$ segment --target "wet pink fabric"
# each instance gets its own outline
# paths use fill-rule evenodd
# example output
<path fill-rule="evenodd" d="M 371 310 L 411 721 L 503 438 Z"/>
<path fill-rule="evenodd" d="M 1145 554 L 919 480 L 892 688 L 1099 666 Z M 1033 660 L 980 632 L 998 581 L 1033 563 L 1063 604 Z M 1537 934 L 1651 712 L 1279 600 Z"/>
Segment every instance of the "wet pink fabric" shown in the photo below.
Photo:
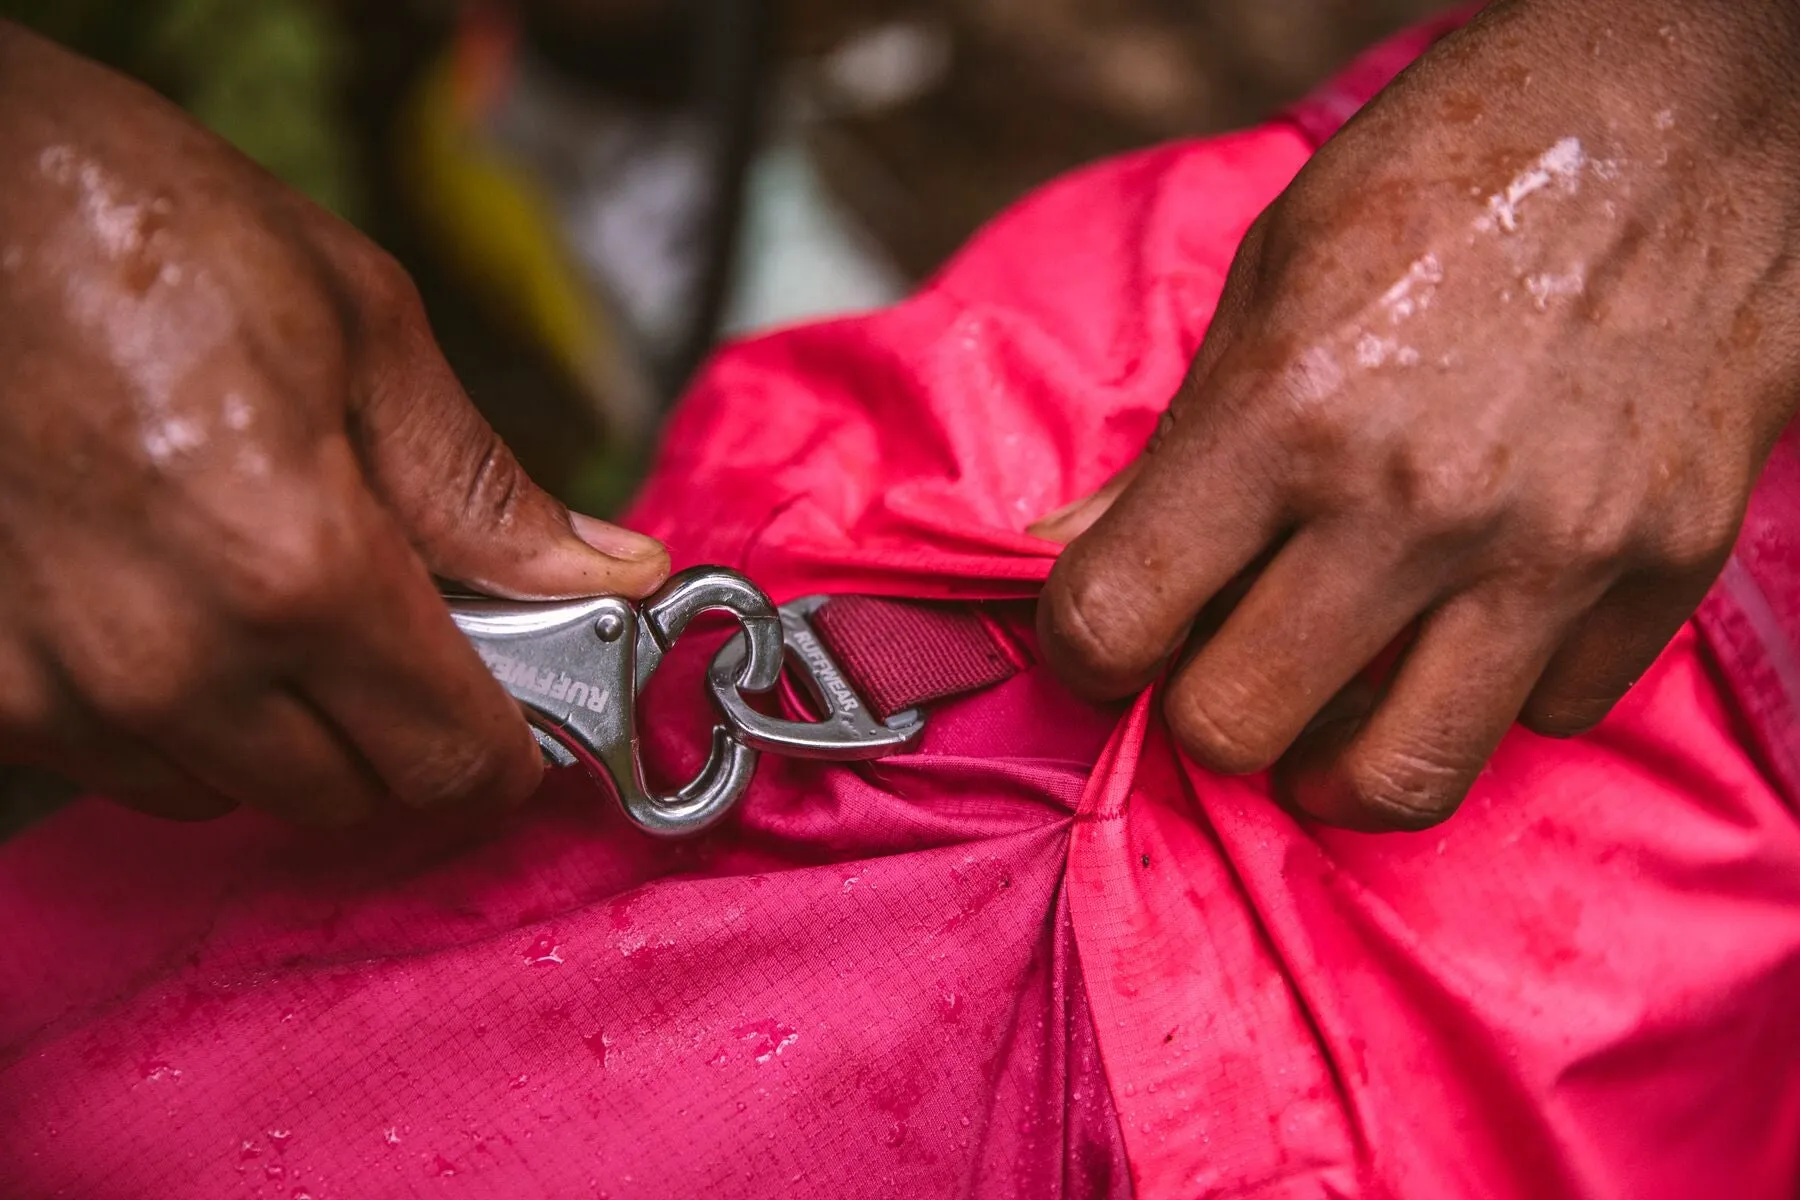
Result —
<path fill-rule="evenodd" d="M 1213 778 L 1176 754 L 1149 698 L 1119 711 L 1085 707 L 1033 667 L 988 690 L 936 705 L 918 752 L 856 769 L 766 759 L 738 818 L 713 836 L 675 847 L 645 841 L 581 780 L 560 778 L 498 834 L 460 840 L 401 821 L 348 838 L 301 834 L 245 813 L 202 828 L 163 825 L 90 801 L 0 849 L 0 1193 L 9 1196 L 735 1196 L 1786 1197 L 1800 1187 L 1800 744 L 1800 441 L 1790 434 L 1767 469 L 1738 554 L 1696 620 L 1600 731 L 1570 743 L 1513 735 L 1453 822 L 1427 834 L 1367 838 L 1297 823 L 1270 803 L 1266 780 Z M 817 591 L 1026 601 L 1055 549 L 1022 534 L 1028 521 L 1094 487 L 1137 451 L 1199 342 L 1238 238 L 1333 127 L 1426 43 L 1425 29 L 1380 49 L 1290 116 L 1244 135 L 1153 150 L 1072 175 L 1004 215 L 918 297 L 881 315 L 785 332 L 726 352 L 683 406 L 635 519 L 690 561 L 744 568 L 781 598 Z M 717 632 L 684 638 L 645 701 L 648 760 L 668 777 L 698 765 L 708 718 L 699 677 Z M 1029 605 L 1001 605 L 1012 634 L 1029 644 Z"/>

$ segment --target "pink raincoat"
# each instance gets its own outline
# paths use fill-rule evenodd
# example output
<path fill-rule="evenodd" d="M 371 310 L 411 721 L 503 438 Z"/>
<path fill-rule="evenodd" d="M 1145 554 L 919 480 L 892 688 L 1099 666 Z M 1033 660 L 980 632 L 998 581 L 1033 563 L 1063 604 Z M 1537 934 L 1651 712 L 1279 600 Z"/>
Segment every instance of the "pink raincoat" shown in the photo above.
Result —
<path fill-rule="evenodd" d="M 738 817 L 701 841 L 673 846 L 639 837 L 588 783 L 558 778 L 496 838 L 466 845 L 408 822 L 340 837 L 300 833 L 248 812 L 200 828 L 162 824 L 92 801 L 0 848 L 0 1197 L 345 1197 L 1784 1197 L 1800 1185 L 1800 656 L 1800 439 L 1790 435 L 1767 470 L 1738 552 L 1700 614 L 1598 732 L 1571 743 L 1511 735 L 1457 818 L 1431 833 L 1370 837 L 1299 824 L 1270 802 L 1267 780 L 1214 778 L 1177 754 L 1150 698 L 1107 712 L 1071 700 L 1039 667 L 935 707 L 917 752 L 855 769 L 766 758 Z M 1138 154 L 1073 175 L 1006 214 L 914 300 L 880 315 L 783 333 L 726 352 L 682 408 L 636 519 L 688 560 L 738 566 L 782 599 L 817 591 L 979 601 L 1029 649 L 1029 605 L 1055 549 L 1020 532 L 1035 517 L 1094 487 L 1138 451 L 1199 343 L 1238 239 L 1326 135 L 1427 42 L 1426 30 L 1379 49 L 1294 113 L 1250 133 Z M 717 637 L 691 633 L 671 655 L 644 704 L 649 762 L 670 777 L 698 765 L 710 719 L 700 680 Z"/>

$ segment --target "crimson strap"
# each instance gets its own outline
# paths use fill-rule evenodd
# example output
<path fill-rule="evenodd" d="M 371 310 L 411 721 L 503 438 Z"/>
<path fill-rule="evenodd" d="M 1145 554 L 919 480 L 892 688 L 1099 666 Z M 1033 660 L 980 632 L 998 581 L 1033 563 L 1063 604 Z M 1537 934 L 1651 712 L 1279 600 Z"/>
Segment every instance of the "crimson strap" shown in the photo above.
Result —
<path fill-rule="evenodd" d="M 1007 680 L 1030 664 L 1024 652 L 992 616 L 972 604 L 920 602 L 865 596 L 834 596 L 810 617 L 810 623 L 853 686 L 877 717 L 884 720 L 909 708 L 986 688 Z"/>

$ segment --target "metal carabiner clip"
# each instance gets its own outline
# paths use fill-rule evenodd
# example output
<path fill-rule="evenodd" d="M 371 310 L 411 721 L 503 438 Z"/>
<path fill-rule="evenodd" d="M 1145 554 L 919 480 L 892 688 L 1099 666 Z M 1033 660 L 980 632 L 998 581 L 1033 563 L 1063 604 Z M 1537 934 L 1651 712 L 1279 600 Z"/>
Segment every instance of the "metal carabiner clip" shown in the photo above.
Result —
<path fill-rule="evenodd" d="M 757 750 L 793 757 L 838 762 L 870 760 L 889 756 L 910 746 L 924 730 L 924 716 L 916 709 L 907 709 L 879 722 L 811 626 L 810 617 L 829 600 L 824 596 L 808 596 L 783 604 L 779 610 L 781 633 L 788 661 L 824 715 L 817 721 L 793 721 L 766 715 L 749 706 L 737 681 L 755 656 L 756 646 L 740 634 L 724 644 L 709 665 L 708 688 L 738 741 Z"/>
<path fill-rule="evenodd" d="M 446 595 L 453 619 L 498 679 L 526 708 L 538 741 L 549 760 L 561 766 L 580 765 L 611 784 L 629 820 L 644 832 L 665 838 L 701 833 L 726 814 L 749 785 L 758 754 L 725 723 L 713 726 L 709 759 L 693 780 L 669 795 L 654 795 L 645 784 L 639 759 L 635 701 L 667 651 L 696 615 L 719 610 L 734 615 L 743 627 L 733 644 L 746 647 L 730 682 L 735 689 L 757 694 L 774 688 L 784 663 L 781 622 L 769 597 L 743 577 L 725 569 L 701 567 L 679 572 L 638 608 L 618 596 L 548 603 Z"/>

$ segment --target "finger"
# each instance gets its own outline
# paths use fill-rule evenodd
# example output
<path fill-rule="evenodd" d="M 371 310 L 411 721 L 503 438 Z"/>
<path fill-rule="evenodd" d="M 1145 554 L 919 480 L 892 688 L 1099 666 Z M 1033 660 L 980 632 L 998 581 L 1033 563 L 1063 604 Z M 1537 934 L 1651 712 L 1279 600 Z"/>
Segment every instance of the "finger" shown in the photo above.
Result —
<path fill-rule="evenodd" d="M 90 770 L 67 775 L 72 781 L 84 784 L 112 801 L 150 816 L 182 822 L 200 822 L 216 819 L 237 809 L 235 801 L 217 792 L 160 757 L 147 752 L 127 757 L 116 743 L 107 747 L 103 758 L 95 756 Z"/>
<path fill-rule="evenodd" d="M 210 792 L 298 824 L 330 828 L 347 827 L 369 818 L 384 795 L 382 786 L 351 743 L 299 696 L 277 685 L 224 703 L 192 707 L 183 722 L 167 731 L 162 738 L 163 752 L 188 775 L 204 784 Z"/>
<path fill-rule="evenodd" d="M 1620 582 L 1581 620 L 1571 637 L 1559 648 L 1525 705 L 1520 720 L 1525 726 L 1544 736 L 1567 737 L 1584 733 L 1600 723 L 1623 696 L 1643 676 L 1696 609 L 1717 576 L 1711 567 L 1691 575 L 1629 578 Z"/>
<path fill-rule="evenodd" d="M 1258 370 L 1234 370 L 1233 355 L 1243 346 L 1270 221 L 1266 211 L 1251 227 L 1236 254 L 1217 308 L 1181 389 L 1156 429 L 1146 453 L 1091 505 L 1079 505 L 1044 536 L 1068 534 L 1072 539 L 1053 569 L 1038 608 L 1039 638 L 1050 666 L 1073 690 L 1095 699 L 1113 699 L 1143 688 L 1183 641 L 1197 613 L 1281 533 L 1287 516 L 1284 502 L 1264 465 L 1274 439 L 1228 415 L 1231 393 L 1257 385 Z"/>
<path fill-rule="evenodd" d="M 64 721 L 54 731 L 36 730 L 27 744 L 15 735 L 0 736 L 0 761 L 44 771 L 81 788 L 148 815 L 185 822 L 209 821 L 233 811 L 238 805 L 177 766 L 150 745 L 118 729 L 104 729 L 91 723 Z"/>
<path fill-rule="evenodd" d="M 1178 741 L 1198 762 L 1221 773 L 1247 773 L 1267 768 L 1293 743 L 1319 711 L 1403 631 L 1431 597 L 1433 586 L 1424 572 L 1407 569 L 1397 548 L 1382 546 L 1372 534 L 1310 526 L 1294 536 L 1267 567 L 1217 631 L 1177 672 L 1165 700 L 1165 712 Z"/>
<path fill-rule="evenodd" d="M 394 524 L 371 498 L 359 515 L 362 578 L 336 619 L 321 627 L 297 683 L 308 700 L 355 748 L 389 793 L 405 805 L 426 810 L 491 809 L 512 805 L 533 792 L 542 775 L 542 762 L 520 707 L 493 678 L 472 647 L 454 625 L 427 572 Z"/>
<path fill-rule="evenodd" d="M 0 762 L 41 769 L 150 815 L 184 821 L 208 820 L 229 812 L 235 805 L 182 771 L 143 742 L 121 730 L 104 728 L 92 710 L 77 700 L 60 671 L 49 668 L 44 657 L 18 638 L 0 638 Z"/>
<path fill-rule="evenodd" d="M 359 252 L 354 283 L 360 332 L 357 353 L 356 440 L 372 484 L 433 572 L 494 594 L 522 599 L 611 594 L 640 597 L 654 590 L 669 573 L 668 554 L 657 541 L 593 518 L 575 516 L 529 478 L 512 453 L 469 400 L 435 342 L 412 283 L 390 260 Z"/>
<path fill-rule="evenodd" d="M 1179 644 L 1199 610 L 1280 535 L 1287 518 L 1284 500 L 1271 475 L 1256 464 L 1263 453 L 1247 445 L 1254 433 L 1215 417 L 1209 396 L 1190 403 L 1157 453 L 1144 459 L 1139 473 L 1058 559 L 1039 603 L 1039 637 L 1049 664 L 1068 685 L 1091 698 L 1112 699 L 1144 687 Z"/>
<path fill-rule="evenodd" d="M 211 821 L 232 811 L 238 806 L 232 799 L 213 790 L 143 742 L 115 730 L 103 736 L 95 729 L 61 738 L 52 746 L 40 745 L 34 753 L 17 755 L 8 760 L 41 769 L 131 809 L 159 818 L 187 822 Z"/>
<path fill-rule="evenodd" d="M 1386 693 L 1366 718 L 1349 715 L 1310 731 L 1278 767 L 1277 785 L 1286 801 L 1327 824 L 1365 830 L 1418 830 L 1438 823 L 1452 814 L 1511 727 L 1566 628 L 1566 618 L 1550 618 L 1492 590 L 1462 594 L 1428 616 Z"/>
<path fill-rule="evenodd" d="M 133 603 L 100 620 L 64 622 L 56 631 L 57 658 L 42 657 L 52 688 L 50 725 L 62 746 L 58 767 L 141 808 L 169 815 L 174 807 L 214 812 L 241 803 L 301 823 L 342 826 L 368 814 L 379 791 L 361 770 L 349 745 L 282 686 L 279 671 L 293 639 L 287 625 L 312 620 L 310 607 L 326 607 L 342 585 L 334 569 L 353 565 L 319 557 L 312 563 L 278 548 L 302 525 L 297 504 L 277 507 L 289 520 L 259 540 L 271 561 L 234 560 L 242 575 L 204 569 L 182 573 L 144 568 L 122 555 L 81 554 L 69 564 L 61 609 L 67 617 L 81 609 L 70 597 L 92 596 L 123 579 Z M 242 609 L 218 606 L 223 596 L 249 597 L 244 578 L 274 577 L 293 593 L 245 622 Z M 107 564 L 112 573 L 104 582 L 83 572 Z M 341 451 L 344 471 L 355 472 L 347 445 Z M 255 619 L 270 621 L 271 629 L 255 630 Z"/>

